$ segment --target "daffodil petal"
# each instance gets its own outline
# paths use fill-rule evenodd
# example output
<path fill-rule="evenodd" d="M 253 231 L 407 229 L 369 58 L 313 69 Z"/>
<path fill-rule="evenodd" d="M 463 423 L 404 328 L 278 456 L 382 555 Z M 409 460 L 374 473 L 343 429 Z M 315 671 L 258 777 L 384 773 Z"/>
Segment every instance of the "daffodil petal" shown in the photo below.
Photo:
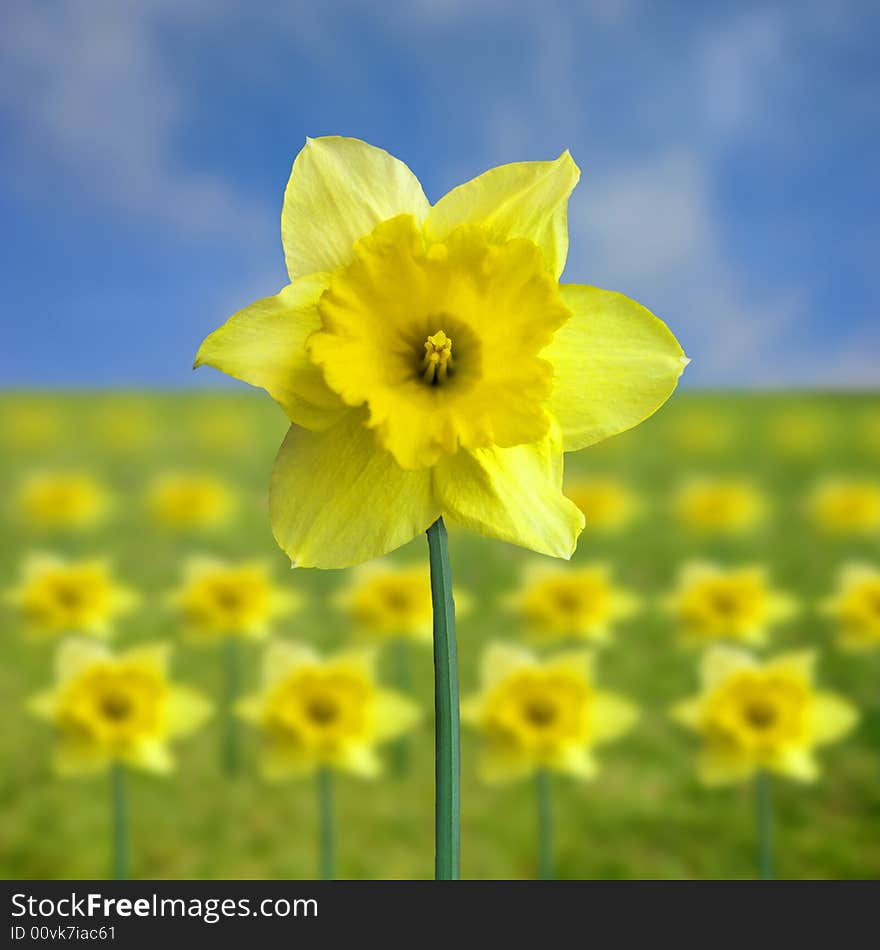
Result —
<path fill-rule="evenodd" d="M 518 671 L 536 666 L 536 658 L 532 652 L 522 647 L 510 643 L 492 642 L 485 650 L 482 658 L 481 669 L 481 682 L 484 687 L 489 688 L 506 679 Z"/>
<path fill-rule="evenodd" d="M 591 733 L 597 742 L 603 742 L 610 741 L 624 734 L 630 730 L 638 719 L 639 713 L 637 707 L 627 699 L 614 693 L 601 691 L 594 694 L 591 709 Z"/>
<path fill-rule="evenodd" d="M 120 655 L 119 659 L 129 664 L 141 666 L 155 673 L 160 677 L 164 678 L 168 673 L 171 657 L 171 645 L 167 643 L 151 643 L 137 646 Z"/>
<path fill-rule="evenodd" d="M 375 694 L 373 713 L 374 736 L 379 742 L 397 737 L 413 728 L 422 716 L 416 704 L 405 696 L 398 692 L 390 690 L 381 689 Z"/>
<path fill-rule="evenodd" d="M 825 691 L 818 691 L 813 696 L 811 714 L 812 736 L 817 744 L 823 744 L 835 741 L 848 733 L 855 727 L 859 717 L 856 708 L 849 702 L 843 698 L 833 693 Z"/>
<path fill-rule="evenodd" d="M 641 305 L 621 294 L 582 285 L 561 285 L 562 298 L 573 316 L 557 331 L 551 344 L 540 355 L 554 364 L 554 387 L 547 406 L 562 427 L 564 451 L 575 451 L 631 428 L 653 414 L 671 395 L 684 368 L 688 361 L 676 339 L 664 324 Z"/>
<path fill-rule="evenodd" d="M 197 355 L 195 366 L 207 365 L 264 390 L 280 404 L 291 421 L 306 428 L 323 429 L 332 424 L 346 408 L 339 398 L 326 384 L 321 370 L 309 360 L 305 346 L 307 337 L 322 326 L 316 304 L 327 286 L 327 275 L 315 274 L 288 285 L 277 295 L 259 300 L 236 313 L 204 340 Z"/>
<path fill-rule="evenodd" d="M 804 747 L 794 747 L 782 751 L 776 759 L 767 766 L 770 771 L 806 783 L 815 781 L 819 777 L 820 771 L 819 766 L 811 750 Z"/>
<path fill-rule="evenodd" d="M 81 639 L 69 639 L 62 643 L 56 655 L 55 665 L 57 678 L 61 682 L 71 679 L 90 666 L 110 658 L 111 654 L 104 646 Z"/>
<path fill-rule="evenodd" d="M 68 777 L 93 774 L 103 771 L 109 766 L 109 760 L 105 751 L 95 744 L 83 742 L 66 738 L 61 738 L 53 750 L 52 765 L 55 772 L 61 777 Z"/>
<path fill-rule="evenodd" d="M 701 696 L 696 696 L 678 702 L 671 707 L 669 714 L 672 719 L 680 725 L 693 730 L 697 730 L 702 720 L 704 704 Z"/>
<path fill-rule="evenodd" d="M 378 445 L 372 432 L 363 425 L 363 415 L 353 411 L 326 432 L 314 433 L 292 425 L 276 459 L 270 492 L 270 515 L 275 538 L 297 567 L 344 568 L 392 551 L 428 528 L 439 515 L 439 507 L 432 497 L 429 470 L 406 471 L 399 467 L 392 456 Z M 333 487 L 333 511 L 327 511 L 328 485 Z"/>
<path fill-rule="evenodd" d="M 757 770 L 757 766 L 750 757 L 709 744 L 702 748 L 697 758 L 696 770 L 699 780 L 709 786 L 716 786 L 739 783 L 753 776 Z"/>
<path fill-rule="evenodd" d="M 157 774 L 168 774 L 174 769 L 174 759 L 168 747 L 164 742 L 157 740 L 151 740 L 138 743 L 137 746 L 123 756 L 125 762 L 137 768 Z"/>
<path fill-rule="evenodd" d="M 754 667 L 756 662 L 753 656 L 746 651 L 726 646 L 713 646 L 706 652 L 701 661 L 700 670 L 702 683 L 705 688 L 710 689 L 721 683 L 733 674 L 742 670 Z"/>
<path fill-rule="evenodd" d="M 381 773 L 381 763 L 373 746 L 365 743 L 351 743 L 344 746 L 334 761 L 335 767 L 363 778 L 374 778 Z"/>
<path fill-rule="evenodd" d="M 166 715 L 166 722 L 168 734 L 172 736 L 189 734 L 202 726 L 212 716 L 212 704 L 198 691 L 185 687 L 175 686 L 170 691 L 167 698 Z"/>
<path fill-rule="evenodd" d="M 281 744 L 270 743 L 264 750 L 260 760 L 260 770 L 262 777 L 268 781 L 278 781 L 290 778 L 305 778 L 312 775 L 317 770 L 318 764 L 316 760 L 307 756 L 300 750 Z"/>
<path fill-rule="evenodd" d="M 774 657 L 765 665 L 767 670 L 779 671 L 802 680 L 807 686 L 813 682 L 815 675 L 815 670 L 818 660 L 818 652 L 813 649 L 803 649 L 780 654 Z"/>
<path fill-rule="evenodd" d="M 504 784 L 524 778 L 534 773 L 537 768 L 530 757 L 512 750 L 504 749 L 495 746 L 490 742 L 483 749 L 478 760 L 478 772 L 481 780 L 488 784 Z"/>
<path fill-rule="evenodd" d="M 262 671 L 263 680 L 266 685 L 271 685 L 278 682 L 300 667 L 307 665 L 312 665 L 320 662 L 319 654 L 310 646 L 306 644 L 279 640 L 271 642 L 266 648 L 263 656 Z"/>
<path fill-rule="evenodd" d="M 443 512 L 470 530 L 545 554 L 566 559 L 570 558 L 584 525 L 584 514 L 562 493 L 562 455 L 552 438 L 537 443 L 504 449 L 494 447 L 469 451 L 461 450 L 454 455 L 442 457 L 433 470 L 434 492 Z"/>
<path fill-rule="evenodd" d="M 318 272 L 331 271 L 350 262 L 354 243 L 381 222 L 401 214 L 412 214 L 421 225 L 430 208 L 419 181 L 406 165 L 386 152 L 357 139 L 333 136 L 309 139 L 295 159 L 285 194 L 282 215 L 282 239 L 290 280 Z"/>
<path fill-rule="evenodd" d="M 486 229 L 494 240 L 501 243 L 514 238 L 528 238 L 540 247 L 552 273 L 558 279 L 564 269 L 568 248 L 567 207 L 568 199 L 580 176 L 580 171 L 567 150 L 555 161 L 513 163 L 496 167 L 453 189 L 432 207 L 425 223 L 425 232 L 429 239 L 441 242 L 460 224 L 474 224 Z"/>
<path fill-rule="evenodd" d="M 561 748 L 550 764 L 553 770 L 569 775 L 584 781 L 591 779 L 595 776 L 598 770 L 597 764 L 589 749 L 579 745 L 569 745 Z"/>

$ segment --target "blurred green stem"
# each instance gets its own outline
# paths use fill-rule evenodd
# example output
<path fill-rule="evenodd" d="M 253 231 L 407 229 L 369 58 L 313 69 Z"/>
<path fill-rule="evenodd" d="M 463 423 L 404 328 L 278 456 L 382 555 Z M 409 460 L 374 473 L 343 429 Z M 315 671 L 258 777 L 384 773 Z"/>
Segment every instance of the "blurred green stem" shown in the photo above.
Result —
<path fill-rule="evenodd" d="M 223 729 L 223 763 L 227 776 L 237 775 L 239 768 L 239 731 L 235 711 L 235 705 L 240 693 L 241 681 L 241 667 L 240 644 L 238 637 L 228 636 L 224 643 L 224 656 Z"/>
<path fill-rule="evenodd" d="M 758 840 L 758 861 L 759 879 L 764 880 L 774 880 L 774 848 L 773 841 L 774 831 L 771 778 L 767 772 L 761 770 L 757 775 L 755 781 L 755 788 Z"/>
<path fill-rule="evenodd" d="M 321 767 L 317 774 L 319 817 L 319 844 L 320 852 L 319 863 L 320 879 L 325 880 L 333 880 L 335 876 L 335 823 L 333 795 L 333 773 L 329 767 Z"/>
<path fill-rule="evenodd" d="M 552 775 L 547 769 L 542 769 L 537 772 L 536 783 L 537 822 L 538 842 L 538 876 L 540 880 L 554 880 L 553 830 Z"/>
<path fill-rule="evenodd" d="M 117 880 L 127 880 L 129 875 L 129 826 L 125 766 L 119 763 L 114 763 L 111 767 L 111 783 L 113 835 L 112 854 L 112 879 Z"/>
<path fill-rule="evenodd" d="M 460 875 L 460 737 L 458 679 L 453 596 L 446 529 L 441 517 L 427 531 L 429 553 L 433 616 L 435 706 L 435 880 L 458 880 Z"/>
<path fill-rule="evenodd" d="M 402 637 L 392 641 L 390 647 L 393 683 L 403 693 L 410 693 L 412 684 L 410 657 L 410 642 L 406 639 Z M 399 778 L 403 777 L 409 772 L 410 756 L 410 740 L 405 734 L 394 742 L 391 749 L 392 769 L 394 775 Z"/>

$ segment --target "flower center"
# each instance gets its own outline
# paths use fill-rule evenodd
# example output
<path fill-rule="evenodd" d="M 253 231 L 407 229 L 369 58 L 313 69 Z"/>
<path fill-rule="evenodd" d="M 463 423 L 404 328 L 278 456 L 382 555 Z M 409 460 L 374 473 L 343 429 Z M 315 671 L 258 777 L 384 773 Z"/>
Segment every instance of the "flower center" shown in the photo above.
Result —
<path fill-rule="evenodd" d="M 541 728 L 551 725 L 557 717 L 557 710 L 555 704 L 547 700 L 541 699 L 535 699 L 528 703 L 525 708 L 525 717 L 531 725 Z"/>
<path fill-rule="evenodd" d="M 745 717 L 750 726 L 759 730 L 766 729 L 772 726 L 777 718 L 777 710 L 773 704 L 765 701 L 755 700 L 748 705 L 745 710 Z"/>
<path fill-rule="evenodd" d="M 103 697 L 100 704 L 101 711 L 105 718 L 115 721 L 124 720 L 129 716 L 132 710 L 132 704 L 129 697 L 121 693 L 110 693 Z"/>
<path fill-rule="evenodd" d="M 716 612 L 725 616 L 730 616 L 738 612 L 738 599 L 732 592 L 726 591 L 715 591 L 712 597 L 712 601 Z"/>
<path fill-rule="evenodd" d="M 452 340 L 442 329 L 428 336 L 424 344 L 425 352 L 422 362 L 422 377 L 428 385 L 437 385 L 443 383 L 446 379 L 449 372 L 453 369 L 452 350 Z"/>
<path fill-rule="evenodd" d="M 338 718 L 340 712 L 340 708 L 337 702 L 331 697 L 317 697 L 311 701 L 308 705 L 307 711 L 310 719 L 315 723 L 322 726 L 328 725 Z"/>

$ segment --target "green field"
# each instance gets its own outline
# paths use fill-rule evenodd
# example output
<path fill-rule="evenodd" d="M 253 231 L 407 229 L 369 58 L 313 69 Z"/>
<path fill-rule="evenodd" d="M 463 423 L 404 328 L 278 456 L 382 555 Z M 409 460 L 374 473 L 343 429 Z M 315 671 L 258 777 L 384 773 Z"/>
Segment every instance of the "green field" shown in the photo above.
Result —
<path fill-rule="evenodd" d="M 854 735 L 822 752 L 823 779 L 812 786 L 775 783 L 779 876 L 799 878 L 866 878 L 880 875 L 880 655 L 847 655 L 835 649 L 828 622 L 815 611 L 816 601 L 830 590 L 838 564 L 853 557 L 880 562 L 880 537 L 825 538 L 806 521 L 801 505 L 806 491 L 821 477 L 840 473 L 878 476 L 880 397 L 873 395 L 682 395 L 642 427 L 566 460 L 574 473 L 608 473 L 627 481 L 645 501 L 642 516 L 622 534 L 602 538 L 585 531 L 574 561 L 606 560 L 614 565 L 617 579 L 647 598 L 647 610 L 620 626 L 614 642 L 600 652 L 600 682 L 635 699 L 643 716 L 633 733 L 599 753 L 604 767 L 595 783 L 556 780 L 558 875 L 573 878 L 747 878 L 755 875 L 753 789 L 705 790 L 693 777 L 694 740 L 666 719 L 668 705 L 696 689 L 695 656 L 679 648 L 668 620 L 655 609 L 683 561 L 696 556 L 768 564 L 779 586 L 803 598 L 804 613 L 772 635 L 779 648 L 810 644 L 822 649 L 821 681 L 859 704 L 863 720 Z M 34 550 L 113 556 L 120 578 L 141 591 L 145 604 L 121 623 L 117 643 L 180 638 L 176 617 L 162 605 L 162 594 L 177 585 L 182 558 L 205 551 L 229 558 L 266 556 L 277 566 L 277 578 L 308 595 L 310 608 L 278 626 L 278 634 L 330 648 L 346 640 L 345 626 L 329 599 L 344 578 L 343 572 L 291 571 L 271 538 L 264 496 L 269 470 L 284 430 L 283 414 L 262 394 L 240 390 L 234 394 L 96 395 L 8 395 L 0 399 L 0 482 L 3 492 L 0 588 L 14 584 L 23 555 Z M 255 744 L 248 744 L 243 774 L 229 781 L 220 767 L 218 721 L 178 746 L 179 769 L 170 780 L 136 775 L 131 782 L 134 875 L 146 878 L 308 878 L 316 873 L 315 789 L 309 782 L 267 786 L 255 773 Z M 6 719 L 1 733 L 0 832 L 3 878 L 95 878 L 107 874 L 109 789 L 105 779 L 57 780 L 49 770 L 51 731 L 24 713 L 25 698 L 50 683 L 53 646 L 23 637 L 14 611 L 3 611 L 0 682 Z M 413 649 L 414 691 L 426 721 L 414 738 L 410 773 L 370 783 L 343 777 L 338 782 L 340 876 L 354 878 L 424 878 L 433 875 L 433 789 L 430 650 Z M 462 876 L 476 878 L 525 878 L 535 875 L 534 789 L 529 783 L 486 789 L 476 779 L 477 738 L 466 733 L 463 746 Z M 453 529 L 450 545 L 454 582 L 475 597 L 475 608 L 459 625 L 462 692 L 474 689 L 481 648 L 492 639 L 514 639 L 521 633 L 497 607 L 500 594 L 515 587 L 521 568 L 537 555 Z M 715 541 L 681 532 L 669 507 L 670 492 L 691 473 L 732 473 L 753 479 L 769 497 L 771 515 L 763 528 L 739 538 Z M 108 520 L 93 530 L 43 535 L 21 522 L 14 503 L 18 481 L 41 467 L 85 470 L 106 482 L 116 499 Z M 151 524 L 142 497 L 152 476 L 168 469 L 210 471 L 236 485 L 240 501 L 236 516 L 223 531 L 179 536 Z M 216 697 L 221 683 L 221 652 L 178 646 L 175 675 Z M 781 452 L 777 434 L 799 418 L 820 433 L 809 450 Z M 425 539 L 417 539 L 393 556 L 428 563 Z M 256 684 L 259 648 L 247 646 L 247 683 Z"/>

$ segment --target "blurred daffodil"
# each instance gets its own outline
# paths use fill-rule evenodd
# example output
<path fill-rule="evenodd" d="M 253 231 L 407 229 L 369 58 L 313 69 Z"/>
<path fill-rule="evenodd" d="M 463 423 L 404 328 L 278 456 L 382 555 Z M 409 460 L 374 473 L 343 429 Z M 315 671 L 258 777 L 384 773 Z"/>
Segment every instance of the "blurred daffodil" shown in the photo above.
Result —
<path fill-rule="evenodd" d="M 735 430 L 731 419 L 715 410 L 689 407 L 685 405 L 667 420 L 667 429 L 671 443 L 678 451 L 687 456 L 703 456 L 720 454 L 730 449 L 735 439 Z"/>
<path fill-rule="evenodd" d="M 109 496 L 104 486 L 92 477 L 83 473 L 59 471 L 36 473 L 25 479 L 18 491 L 17 507 L 22 519 L 31 526 L 42 529 L 78 529 L 90 527 L 100 522 L 104 517 L 108 508 Z"/>
<path fill-rule="evenodd" d="M 430 643 L 432 638 L 432 606 L 430 578 L 422 566 L 397 566 L 391 563 L 376 562 L 359 566 L 352 574 L 350 583 L 336 595 L 335 602 L 349 617 L 358 632 L 380 640 L 406 639 Z M 455 596 L 456 614 L 459 618 L 469 609 L 470 598 L 458 589 Z"/>
<path fill-rule="evenodd" d="M 444 516 L 477 532 L 555 556 L 570 557 L 584 522 L 582 514 L 562 493 L 562 452 L 577 450 L 632 427 L 653 413 L 670 395 L 687 361 L 669 329 L 645 309 L 623 295 L 581 285 L 557 284 L 567 255 L 566 206 L 580 173 L 567 151 L 555 161 L 503 165 L 457 188 L 431 207 L 411 170 L 387 153 L 354 138 L 310 138 L 294 163 L 282 214 L 282 237 L 291 283 L 278 294 L 243 309 L 203 342 L 196 360 L 263 388 L 282 405 L 292 424 L 274 466 L 269 509 L 276 539 L 296 565 L 335 568 L 363 562 L 400 546 Z"/>
<path fill-rule="evenodd" d="M 880 531 L 880 482 L 870 479 L 838 477 L 824 481 L 817 485 L 808 499 L 807 506 L 811 518 L 821 529 L 830 534 L 847 535 L 873 534 Z"/>
<path fill-rule="evenodd" d="M 632 491 L 621 481 L 608 477 L 587 478 L 573 479 L 565 484 L 565 494 L 574 502 L 584 515 L 586 520 L 586 530 L 610 533 L 621 530 L 631 523 L 639 509 L 638 499 Z"/>
<path fill-rule="evenodd" d="M 234 496 L 229 486 L 218 478 L 202 474 L 168 473 L 158 477 L 149 488 L 147 501 L 150 510 L 156 520 L 167 528 L 185 530 L 216 527 L 226 522 L 233 508 Z"/>
<path fill-rule="evenodd" d="M 260 561 L 230 563 L 214 557 L 191 557 L 185 564 L 183 583 L 180 589 L 171 593 L 168 598 L 169 605 L 179 610 L 187 633 L 194 642 L 208 644 L 230 637 L 259 640 L 269 635 L 274 620 L 301 609 L 303 601 L 298 593 L 275 586 L 267 565 Z"/>
<path fill-rule="evenodd" d="M 92 421 L 93 430 L 98 440 L 103 447 L 113 452 L 126 453 L 150 447 L 156 436 L 155 419 L 146 401 L 132 399 L 114 400 L 99 407 Z"/>
<path fill-rule="evenodd" d="M 526 572 L 520 589 L 505 598 L 504 605 L 522 618 L 530 635 L 538 642 L 551 642 L 569 639 L 587 640 L 597 644 L 609 641 L 614 622 L 632 616 L 639 608 L 640 600 L 629 591 L 616 586 L 612 581 L 610 566 L 603 564 L 589 564 L 575 568 L 561 569 L 543 565 L 532 565 Z"/>
<path fill-rule="evenodd" d="M 308 646 L 293 643 L 275 642 L 265 649 L 263 690 L 241 700 L 238 706 L 240 715 L 263 734 L 262 772 L 269 779 L 309 776 L 324 767 L 365 777 L 375 777 L 382 770 L 377 747 L 412 729 L 420 718 L 417 706 L 402 694 L 382 687 L 376 681 L 376 653 L 368 649 L 348 650 L 323 659 Z"/>
<path fill-rule="evenodd" d="M 755 527 L 763 518 L 765 513 L 765 500 L 755 485 L 743 479 L 715 478 L 698 478 L 689 481 L 680 487 L 675 499 L 675 508 L 680 521 L 689 530 L 704 534 L 737 534 L 744 533 Z"/>
<path fill-rule="evenodd" d="M 7 447 L 18 450 L 45 449 L 59 440 L 63 432 L 63 418 L 52 404 L 22 402 L 11 400 L 5 403 L 3 415 L 0 419 L 0 438 Z"/>
<path fill-rule="evenodd" d="M 835 620 L 838 628 L 838 644 L 845 649 L 855 651 L 880 650 L 880 568 L 870 564 L 860 563 L 851 563 L 844 566 L 839 573 L 837 588 L 833 595 L 825 599 L 821 605 L 823 612 Z"/>
<path fill-rule="evenodd" d="M 462 703 L 462 718 L 483 732 L 483 744 L 480 769 L 484 781 L 497 783 L 524 778 L 542 771 L 565 773 L 581 779 L 591 779 L 598 769 L 592 749 L 619 737 L 629 730 L 637 719 L 637 710 L 629 701 L 615 693 L 598 690 L 594 683 L 592 654 L 586 650 L 565 651 L 542 660 L 523 648 L 497 643 L 489 646 L 484 654 L 482 666 L 482 691 Z"/>
<path fill-rule="evenodd" d="M 827 417 L 813 408 L 797 407 L 781 410 L 771 417 L 768 424 L 768 434 L 770 443 L 774 450 L 784 457 L 795 459 L 803 459 L 815 457 L 822 449 L 827 440 L 829 427 Z"/>
<path fill-rule="evenodd" d="M 53 764 L 60 775 L 74 775 L 102 771 L 112 764 L 121 764 L 156 773 L 168 773 L 175 764 L 168 744 L 173 740 L 197 730 L 209 717 L 212 707 L 197 691 L 170 682 L 168 677 L 169 649 L 165 644 L 143 645 L 115 655 L 101 645 L 81 640 L 69 640 L 60 646 L 57 659 L 57 681 L 53 688 L 32 698 L 28 706 L 34 714 L 51 723 L 58 734 Z"/>
<path fill-rule="evenodd" d="M 6 601 L 17 609 L 28 632 L 45 636 L 56 636 L 68 633 L 77 633 L 102 638 L 112 634 L 114 620 L 135 608 L 140 599 L 134 591 L 115 582 L 109 563 L 103 559 L 70 560 L 50 554 L 33 554 L 24 560 L 20 586 L 6 592 Z"/>
<path fill-rule="evenodd" d="M 837 694 L 816 688 L 814 684 L 815 653 L 810 650 L 781 654 L 761 664 L 747 652 L 727 646 L 714 646 L 707 651 L 701 664 L 702 693 L 673 707 L 672 715 L 677 722 L 701 735 L 703 744 L 697 766 L 699 778 L 709 786 L 741 782 L 762 772 L 779 774 L 801 781 L 811 781 L 818 777 L 819 771 L 815 749 L 841 738 L 854 728 L 858 717 L 853 705 Z"/>
<path fill-rule="evenodd" d="M 677 590 L 664 600 L 664 605 L 677 623 L 684 644 L 701 646 L 716 640 L 731 640 L 754 645 L 765 643 L 768 630 L 775 624 L 790 618 L 797 612 L 797 603 L 793 597 L 771 588 L 766 568 L 753 565 L 728 569 L 706 562 L 691 562 L 681 569 Z"/>

